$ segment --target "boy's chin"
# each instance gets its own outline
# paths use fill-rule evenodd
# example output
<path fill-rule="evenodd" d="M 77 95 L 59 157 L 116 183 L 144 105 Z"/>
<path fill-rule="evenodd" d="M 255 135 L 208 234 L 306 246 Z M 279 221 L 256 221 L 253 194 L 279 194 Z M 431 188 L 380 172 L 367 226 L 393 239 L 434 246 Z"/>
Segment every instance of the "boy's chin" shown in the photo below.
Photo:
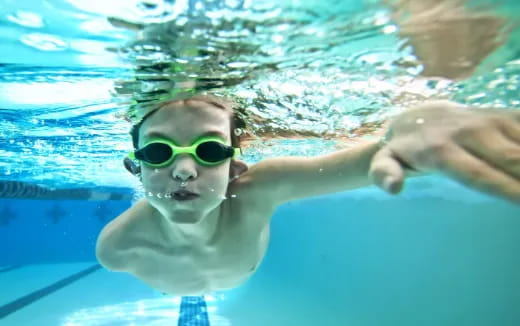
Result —
<path fill-rule="evenodd" d="M 183 213 L 175 214 L 172 219 L 172 221 L 176 224 L 182 224 L 186 225 L 195 224 L 201 221 L 201 215 L 199 214 L 189 214 L 193 212 L 185 212 Z"/>
<path fill-rule="evenodd" d="M 179 214 L 187 213 L 194 214 L 205 215 L 209 213 L 220 206 L 224 201 L 224 199 L 213 199 L 210 201 L 207 199 L 197 198 L 192 200 L 173 200 L 166 205 L 163 205 L 164 208 L 172 213 Z"/>

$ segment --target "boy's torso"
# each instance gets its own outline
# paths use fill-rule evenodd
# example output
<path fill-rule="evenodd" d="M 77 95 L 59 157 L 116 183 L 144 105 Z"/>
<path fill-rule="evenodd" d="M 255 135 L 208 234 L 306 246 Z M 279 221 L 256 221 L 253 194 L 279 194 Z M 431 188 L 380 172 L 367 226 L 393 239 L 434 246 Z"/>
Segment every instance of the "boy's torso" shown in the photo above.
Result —
<path fill-rule="evenodd" d="M 132 253 L 124 270 L 133 274 L 152 287 L 163 292 L 176 295 L 198 295 L 216 290 L 233 288 L 244 282 L 258 267 L 266 252 L 269 240 L 269 222 L 274 210 L 260 200 L 253 200 L 245 192 L 236 197 L 225 200 L 222 204 L 220 221 L 214 236 L 208 243 L 185 243 L 177 242 L 162 229 L 158 218 L 152 218 L 154 209 L 147 201 L 141 202 L 138 208 L 132 207 L 121 216 L 120 226 L 117 238 L 126 244 L 118 246 Z"/>

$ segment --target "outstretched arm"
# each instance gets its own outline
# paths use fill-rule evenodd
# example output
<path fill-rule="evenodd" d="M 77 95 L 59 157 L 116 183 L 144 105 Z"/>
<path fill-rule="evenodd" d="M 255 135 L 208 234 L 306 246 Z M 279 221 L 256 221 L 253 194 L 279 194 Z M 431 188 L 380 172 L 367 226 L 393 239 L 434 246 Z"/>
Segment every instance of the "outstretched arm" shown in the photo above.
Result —
<path fill-rule="evenodd" d="M 389 174 L 390 166 L 395 171 L 399 170 L 396 158 L 423 172 L 439 172 L 469 187 L 520 203 L 520 110 L 470 108 L 450 101 L 434 101 L 421 105 L 398 116 L 389 127 L 390 140 L 386 146 L 373 157 L 371 172 L 377 182 L 382 177 L 391 179 L 396 189 L 400 189 L 404 179 L 398 174 Z"/>
<path fill-rule="evenodd" d="M 262 198 L 270 198 L 277 204 L 292 200 L 363 187 L 367 186 L 373 183 L 369 175 L 370 165 L 374 156 L 380 149 L 380 145 L 376 142 L 369 142 L 354 148 L 344 149 L 325 155 L 314 157 L 279 157 L 264 160 L 253 166 L 240 180 L 245 181 L 249 178 L 252 184 L 262 192 Z"/>
<path fill-rule="evenodd" d="M 520 112 L 511 110 L 496 110 L 470 109 L 449 101 L 437 101 L 424 104 L 399 115 L 390 125 L 386 144 L 368 143 L 353 149 L 347 149 L 316 157 L 283 157 L 265 160 L 253 166 L 243 177 L 247 181 L 265 198 L 269 199 L 276 205 L 290 200 L 358 188 L 374 184 L 391 193 L 399 193 L 406 177 L 434 172 L 442 173 L 470 187 L 520 203 Z"/>

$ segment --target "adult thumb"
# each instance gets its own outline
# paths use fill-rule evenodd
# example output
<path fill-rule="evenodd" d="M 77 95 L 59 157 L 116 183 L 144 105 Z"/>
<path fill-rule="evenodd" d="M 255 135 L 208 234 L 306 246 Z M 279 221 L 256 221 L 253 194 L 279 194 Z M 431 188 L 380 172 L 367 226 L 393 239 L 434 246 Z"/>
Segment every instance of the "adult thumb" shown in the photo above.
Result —
<path fill-rule="evenodd" d="M 369 171 L 369 174 L 375 184 L 384 190 L 391 194 L 396 194 L 401 191 L 404 183 L 404 172 L 403 168 L 397 159 L 393 155 L 391 150 L 386 146 L 377 152 L 372 159 Z"/>

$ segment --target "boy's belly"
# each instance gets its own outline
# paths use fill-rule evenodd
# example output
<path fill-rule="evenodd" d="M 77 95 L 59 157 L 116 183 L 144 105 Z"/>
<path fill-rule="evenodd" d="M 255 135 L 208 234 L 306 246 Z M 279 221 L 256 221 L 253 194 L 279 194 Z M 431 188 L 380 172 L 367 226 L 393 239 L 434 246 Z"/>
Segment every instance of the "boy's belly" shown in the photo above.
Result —
<path fill-rule="evenodd" d="M 142 278 L 143 281 L 159 291 L 172 295 L 179 296 L 198 296 L 217 291 L 231 289 L 237 287 L 246 281 L 252 275 L 254 271 L 244 272 L 231 271 L 225 274 L 221 273 L 218 276 L 212 275 L 211 271 L 192 268 L 186 268 L 183 273 L 174 273 L 160 277 L 148 278 Z"/>

